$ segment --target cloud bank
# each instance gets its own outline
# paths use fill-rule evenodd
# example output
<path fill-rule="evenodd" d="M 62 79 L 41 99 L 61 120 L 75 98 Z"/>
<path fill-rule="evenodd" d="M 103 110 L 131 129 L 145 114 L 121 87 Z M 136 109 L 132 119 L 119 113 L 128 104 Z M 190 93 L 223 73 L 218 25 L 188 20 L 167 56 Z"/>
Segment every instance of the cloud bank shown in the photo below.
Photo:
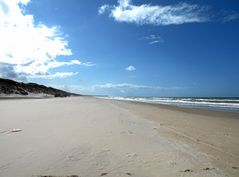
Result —
<path fill-rule="evenodd" d="M 177 91 L 182 91 L 186 89 L 187 88 L 182 87 L 178 87 L 174 86 L 170 87 L 164 87 L 158 86 L 144 85 L 128 83 L 104 83 L 102 84 L 98 84 L 90 86 L 85 86 L 75 85 L 66 85 L 68 86 L 62 85 L 51 85 L 54 87 L 72 92 L 77 93 L 95 95 L 145 95 L 162 95 L 166 93 L 171 93 Z"/>
<path fill-rule="evenodd" d="M 24 76 L 28 78 L 52 78 L 57 77 L 61 78 L 71 76 L 77 73 L 72 72 L 52 73 L 49 71 L 50 69 L 64 66 L 75 65 L 92 66 L 92 63 L 83 63 L 78 60 L 64 61 L 58 61 L 56 57 L 63 56 L 71 56 L 72 52 L 68 45 L 68 43 L 64 36 L 60 31 L 59 27 L 55 26 L 48 26 L 41 23 L 35 23 L 33 14 L 25 14 L 24 9 L 31 0 L 1 0 L 0 3 L 0 69 L 0 77 L 7 77 L 16 79 L 20 79 Z"/>
<path fill-rule="evenodd" d="M 132 0 L 118 0 L 118 5 L 109 5 L 105 4 L 98 9 L 98 13 L 101 14 L 109 12 L 109 17 L 113 18 L 115 21 L 120 22 L 134 23 L 140 25 L 148 24 L 161 26 L 168 25 L 177 25 L 187 23 L 196 23 L 210 21 L 209 17 L 205 13 L 208 9 L 208 7 L 202 7 L 198 5 L 185 3 L 179 3 L 179 4 L 163 6 L 147 4 L 137 5 L 133 5 Z"/>

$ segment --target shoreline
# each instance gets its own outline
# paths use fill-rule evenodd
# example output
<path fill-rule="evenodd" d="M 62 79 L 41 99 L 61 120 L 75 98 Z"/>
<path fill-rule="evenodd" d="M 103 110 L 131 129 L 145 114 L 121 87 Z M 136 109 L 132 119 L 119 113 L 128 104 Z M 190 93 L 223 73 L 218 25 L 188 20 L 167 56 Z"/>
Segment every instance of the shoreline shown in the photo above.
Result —
<path fill-rule="evenodd" d="M 67 98 L 78 97 L 93 98 L 103 100 L 109 100 L 122 102 L 126 102 L 134 104 L 135 103 L 136 104 L 149 105 L 158 107 L 166 109 L 176 110 L 184 112 L 192 113 L 196 113 L 205 115 L 210 114 L 217 117 L 220 116 L 231 115 L 228 117 L 239 118 L 239 113 L 238 111 L 219 109 L 199 107 L 195 107 L 180 105 L 169 105 L 158 103 L 153 103 L 136 101 L 126 100 L 117 100 L 111 99 L 99 98 L 94 96 L 86 95 L 75 96 L 61 97 L 54 97 L 53 95 L 43 96 L 39 95 L 27 96 L 17 96 L 13 95 L 15 96 L 0 96 L 0 101 L 3 100 L 9 100 L 28 99 L 41 99 L 60 98 Z"/>
<path fill-rule="evenodd" d="M 168 99 L 165 104 L 163 100 L 159 101 L 155 101 L 154 99 L 150 100 L 151 99 L 147 100 L 146 98 L 153 98 L 155 97 L 124 97 L 114 97 L 95 97 L 98 98 L 112 100 L 122 101 L 126 101 L 140 103 L 154 104 L 158 105 L 173 106 L 185 108 L 202 109 L 207 110 L 211 110 L 223 112 L 235 112 L 239 113 L 239 97 L 190 97 L 173 97 L 167 98 L 169 97 L 157 97 L 155 98 L 161 99 Z M 185 100 L 183 99 L 194 99 L 199 101 Z M 175 102 L 172 100 L 176 99 L 177 101 Z M 214 99 L 218 100 L 214 102 L 213 101 Z M 225 101 L 221 100 L 219 99 L 225 99 Z M 204 99 L 204 102 L 201 100 Z M 235 104 L 237 105 L 235 107 L 234 103 Z M 220 104 L 224 104 L 223 106 Z M 231 104 L 230 106 L 227 104 Z M 181 102 L 182 100 L 182 103 L 178 103 Z"/>
<path fill-rule="evenodd" d="M 208 114 L 215 117 L 223 117 L 228 116 L 229 118 L 233 118 L 237 119 L 238 118 L 239 120 L 239 112 L 235 111 L 227 111 L 215 109 L 211 109 L 195 107 L 180 106 L 172 105 L 168 105 L 157 103 L 138 102 L 135 101 L 121 100 L 114 100 L 112 101 L 120 102 L 124 102 L 133 104 L 137 104 L 141 105 L 150 106 L 156 107 L 169 110 L 178 111 L 187 113 L 191 113 L 203 115 L 208 115 Z M 98 98 L 96 99 L 100 99 L 102 98 Z M 110 100 L 112 99 L 107 99 Z"/>

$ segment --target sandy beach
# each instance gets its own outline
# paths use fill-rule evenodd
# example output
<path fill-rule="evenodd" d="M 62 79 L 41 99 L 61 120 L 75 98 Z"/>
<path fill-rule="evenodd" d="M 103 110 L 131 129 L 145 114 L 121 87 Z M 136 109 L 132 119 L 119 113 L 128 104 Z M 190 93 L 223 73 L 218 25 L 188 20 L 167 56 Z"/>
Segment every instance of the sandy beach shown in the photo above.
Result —
<path fill-rule="evenodd" d="M 112 177 L 125 177 L 129 176 L 142 177 L 239 177 L 239 113 L 219 112 L 215 111 L 138 103 L 110 100 L 97 99 L 92 97 L 70 97 L 65 98 L 0 100 L 0 177 L 27 177 L 43 175 L 63 176 L 68 175 L 77 175 L 83 177 L 107 176 Z"/>

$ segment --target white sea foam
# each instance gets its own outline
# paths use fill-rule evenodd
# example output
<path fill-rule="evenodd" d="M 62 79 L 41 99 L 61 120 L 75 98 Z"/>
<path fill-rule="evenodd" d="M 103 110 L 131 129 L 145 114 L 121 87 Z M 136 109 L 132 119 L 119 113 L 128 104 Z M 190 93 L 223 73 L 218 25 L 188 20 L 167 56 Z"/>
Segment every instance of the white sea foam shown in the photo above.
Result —
<path fill-rule="evenodd" d="M 205 108 L 221 110 L 228 111 L 234 111 L 239 112 L 239 98 L 193 98 L 178 98 L 152 97 L 109 97 L 106 96 L 102 97 L 98 97 L 101 98 L 108 99 L 121 100 L 137 102 L 141 102 L 157 104 L 174 105 L 178 106 L 182 106 L 198 108 Z"/>

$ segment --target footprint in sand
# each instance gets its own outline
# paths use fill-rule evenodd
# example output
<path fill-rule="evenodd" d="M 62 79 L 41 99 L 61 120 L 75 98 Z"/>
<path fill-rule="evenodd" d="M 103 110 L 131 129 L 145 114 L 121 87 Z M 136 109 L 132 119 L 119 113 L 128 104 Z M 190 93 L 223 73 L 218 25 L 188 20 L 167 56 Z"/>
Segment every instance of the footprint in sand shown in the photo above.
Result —
<path fill-rule="evenodd" d="M 100 176 L 105 176 L 109 173 L 101 173 Z"/>
<path fill-rule="evenodd" d="M 130 153 L 132 154 L 127 154 L 125 155 L 129 158 L 136 158 L 137 156 L 137 154 L 136 153 Z"/>
<path fill-rule="evenodd" d="M 170 166 L 173 167 L 174 167 L 178 164 L 175 162 L 170 162 Z"/>
<path fill-rule="evenodd" d="M 206 171 L 215 169 L 216 168 L 211 168 L 207 167 L 201 170 L 205 170 Z"/>
<path fill-rule="evenodd" d="M 128 172 L 126 174 L 130 176 L 133 174 Z"/>
<path fill-rule="evenodd" d="M 133 134 L 133 132 L 128 130 L 129 135 L 130 134 Z"/>
<path fill-rule="evenodd" d="M 68 158 L 70 161 L 77 161 L 82 160 L 78 157 L 76 157 L 72 155 L 69 155 Z"/>
<path fill-rule="evenodd" d="M 129 130 L 127 131 L 121 131 L 120 134 L 133 134 L 133 132 Z"/>
<path fill-rule="evenodd" d="M 181 172 L 193 172 L 193 170 L 189 169 L 187 169 L 183 171 Z"/>

